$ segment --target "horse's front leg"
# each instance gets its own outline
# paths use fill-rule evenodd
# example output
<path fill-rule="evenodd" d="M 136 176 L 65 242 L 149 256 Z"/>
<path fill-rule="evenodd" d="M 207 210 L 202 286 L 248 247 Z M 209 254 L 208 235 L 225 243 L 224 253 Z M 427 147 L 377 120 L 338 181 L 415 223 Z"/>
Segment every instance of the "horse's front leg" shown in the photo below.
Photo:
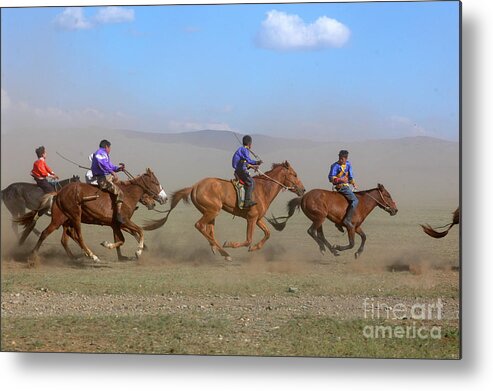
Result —
<path fill-rule="evenodd" d="M 106 241 L 101 242 L 102 246 L 108 249 L 118 249 L 124 244 L 125 240 L 122 232 L 120 228 L 115 225 L 112 225 L 113 233 L 115 242 L 111 243 L 105 240 Z"/>
<path fill-rule="evenodd" d="M 253 232 L 255 224 L 257 220 L 256 218 L 248 218 L 247 221 L 247 227 L 246 240 L 243 242 L 225 242 L 222 247 L 229 248 L 249 247 L 250 246 L 253 240 Z M 252 251 L 251 249 L 248 251 Z"/>
<path fill-rule="evenodd" d="M 350 228 L 349 230 L 348 228 L 348 234 L 349 244 L 345 246 L 337 245 L 336 245 L 332 247 L 336 249 L 334 250 L 342 251 L 350 249 L 354 247 L 355 241 L 355 230 L 354 228 Z"/>
<path fill-rule="evenodd" d="M 357 258 L 361 255 L 364 250 L 364 246 L 366 241 L 366 235 L 363 231 L 359 225 L 355 230 L 361 238 L 361 244 L 356 253 L 355 254 L 355 258 Z"/>
<path fill-rule="evenodd" d="M 262 219 L 258 219 L 256 223 L 259 228 L 264 232 L 264 237 L 255 245 L 248 250 L 250 251 L 255 251 L 261 249 L 264 245 L 266 241 L 270 238 L 270 232 Z"/>

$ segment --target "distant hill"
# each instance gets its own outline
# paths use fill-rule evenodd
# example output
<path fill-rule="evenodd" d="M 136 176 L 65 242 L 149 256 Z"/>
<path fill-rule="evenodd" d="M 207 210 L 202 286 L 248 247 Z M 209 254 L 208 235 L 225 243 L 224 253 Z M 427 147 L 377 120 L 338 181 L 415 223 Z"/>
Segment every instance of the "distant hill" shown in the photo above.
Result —
<path fill-rule="evenodd" d="M 130 138 L 136 138 L 148 140 L 154 142 L 172 144 L 185 144 L 228 151 L 231 151 L 234 147 L 239 146 L 243 136 L 242 134 L 236 134 L 232 131 L 210 130 L 206 130 L 178 133 L 161 133 L 143 132 L 128 130 L 120 130 L 119 132 Z M 254 150 L 257 153 L 264 153 L 276 149 L 303 148 L 308 148 L 315 147 L 320 144 L 312 140 L 300 139 L 293 139 L 272 137 L 260 134 L 252 134 L 254 141 Z"/>
<path fill-rule="evenodd" d="M 231 158 L 239 143 L 232 132 L 211 130 L 173 134 L 158 134 L 125 130 L 77 129 L 78 130 L 35 132 L 27 130 L 5 133 L 1 135 L 1 180 L 2 188 L 15 181 L 33 181 L 29 175 L 35 157 L 34 150 L 38 145 L 46 145 L 48 152 L 48 163 L 62 178 L 75 174 L 84 175 L 84 171 L 59 157 L 56 151 L 83 165 L 89 165 L 88 156 L 97 149 L 100 140 L 107 137 L 112 143 L 111 159 L 114 163 L 125 162 L 128 169 L 134 174 L 142 173 L 146 167 L 151 167 L 157 174 L 168 192 L 190 185 L 205 177 L 217 177 L 228 178 L 232 177 Z M 318 188 L 330 188 L 327 177 L 329 167 L 337 158 L 338 151 L 343 148 L 349 150 L 357 181 L 362 189 L 375 187 L 379 183 L 383 183 L 399 203 L 454 206 L 459 202 L 459 143 L 426 137 L 413 137 L 398 139 L 340 142 L 320 142 L 271 137 L 254 133 L 254 150 L 265 162 L 264 171 L 269 169 L 271 163 L 287 160 L 293 165 L 307 189 Z"/>

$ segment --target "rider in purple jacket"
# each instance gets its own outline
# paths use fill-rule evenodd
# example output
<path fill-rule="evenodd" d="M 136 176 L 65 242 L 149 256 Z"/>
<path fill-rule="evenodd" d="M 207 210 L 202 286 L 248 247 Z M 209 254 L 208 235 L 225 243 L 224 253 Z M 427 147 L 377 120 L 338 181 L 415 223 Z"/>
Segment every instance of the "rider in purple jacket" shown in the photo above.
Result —
<path fill-rule="evenodd" d="M 106 190 L 115 196 L 116 214 L 116 221 L 121 224 L 124 222 L 121 213 L 121 209 L 123 201 L 123 193 L 119 186 L 115 185 L 115 179 L 117 179 L 116 172 L 125 170 L 125 167 L 123 163 L 118 166 L 113 165 L 110 160 L 109 155 L 111 148 L 111 143 L 107 140 L 102 140 L 99 145 L 100 148 L 93 154 L 91 169 L 92 172 L 97 181 L 98 187 L 103 190 Z"/>

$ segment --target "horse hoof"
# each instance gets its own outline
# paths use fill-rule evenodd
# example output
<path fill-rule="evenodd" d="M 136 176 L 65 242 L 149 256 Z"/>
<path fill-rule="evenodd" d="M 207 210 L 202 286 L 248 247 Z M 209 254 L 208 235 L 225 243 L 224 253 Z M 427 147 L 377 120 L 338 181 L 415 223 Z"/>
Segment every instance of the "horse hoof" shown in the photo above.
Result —
<path fill-rule="evenodd" d="M 137 260 L 142 254 L 142 249 L 138 249 L 135 253 Z"/>
<path fill-rule="evenodd" d="M 92 261 L 96 263 L 100 263 L 101 261 L 95 254 L 91 254 L 90 256 L 89 254 L 89 259 L 90 257 Z"/>
<path fill-rule="evenodd" d="M 112 248 L 110 247 L 110 243 L 109 242 L 105 240 L 106 241 L 101 242 L 100 244 L 104 247 L 108 249 Z"/>
<path fill-rule="evenodd" d="M 211 246 L 211 250 L 213 254 L 214 254 L 218 253 L 216 252 L 217 248 L 215 246 Z"/>
<path fill-rule="evenodd" d="M 227 241 L 226 240 L 223 244 L 223 248 L 226 248 L 231 247 L 231 243 Z"/>
<path fill-rule="evenodd" d="M 325 255 L 325 249 L 320 248 L 319 250 L 322 255 Z"/>
<path fill-rule="evenodd" d="M 354 254 L 356 260 L 357 259 L 358 259 L 360 255 L 361 254 L 357 252 L 357 253 Z"/>
<path fill-rule="evenodd" d="M 231 256 L 227 256 L 226 255 L 225 260 L 229 262 L 232 261 L 232 257 Z"/>

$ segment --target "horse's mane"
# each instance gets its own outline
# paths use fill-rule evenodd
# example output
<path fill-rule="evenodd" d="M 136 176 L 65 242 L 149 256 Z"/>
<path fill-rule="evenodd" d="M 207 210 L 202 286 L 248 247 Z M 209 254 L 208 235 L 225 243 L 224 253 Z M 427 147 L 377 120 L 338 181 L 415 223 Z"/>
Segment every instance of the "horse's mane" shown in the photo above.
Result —
<path fill-rule="evenodd" d="M 253 176 L 253 178 L 260 179 L 265 179 L 263 180 L 269 179 L 264 175 L 268 175 L 272 173 L 272 172 L 280 167 L 288 168 L 286 167 L 286 163 L 273 163 L 270 170 L 264 173 L 265 174 L 260 174 Z"/>
<path fill-rule="evenodd" d="M 372 189 L 360 190 L 356 191 L 355 194 L 357 195 L 359 193 L 366 193 L 376 190 L 378 190 L 378 188 L 370 188 Z"/>

